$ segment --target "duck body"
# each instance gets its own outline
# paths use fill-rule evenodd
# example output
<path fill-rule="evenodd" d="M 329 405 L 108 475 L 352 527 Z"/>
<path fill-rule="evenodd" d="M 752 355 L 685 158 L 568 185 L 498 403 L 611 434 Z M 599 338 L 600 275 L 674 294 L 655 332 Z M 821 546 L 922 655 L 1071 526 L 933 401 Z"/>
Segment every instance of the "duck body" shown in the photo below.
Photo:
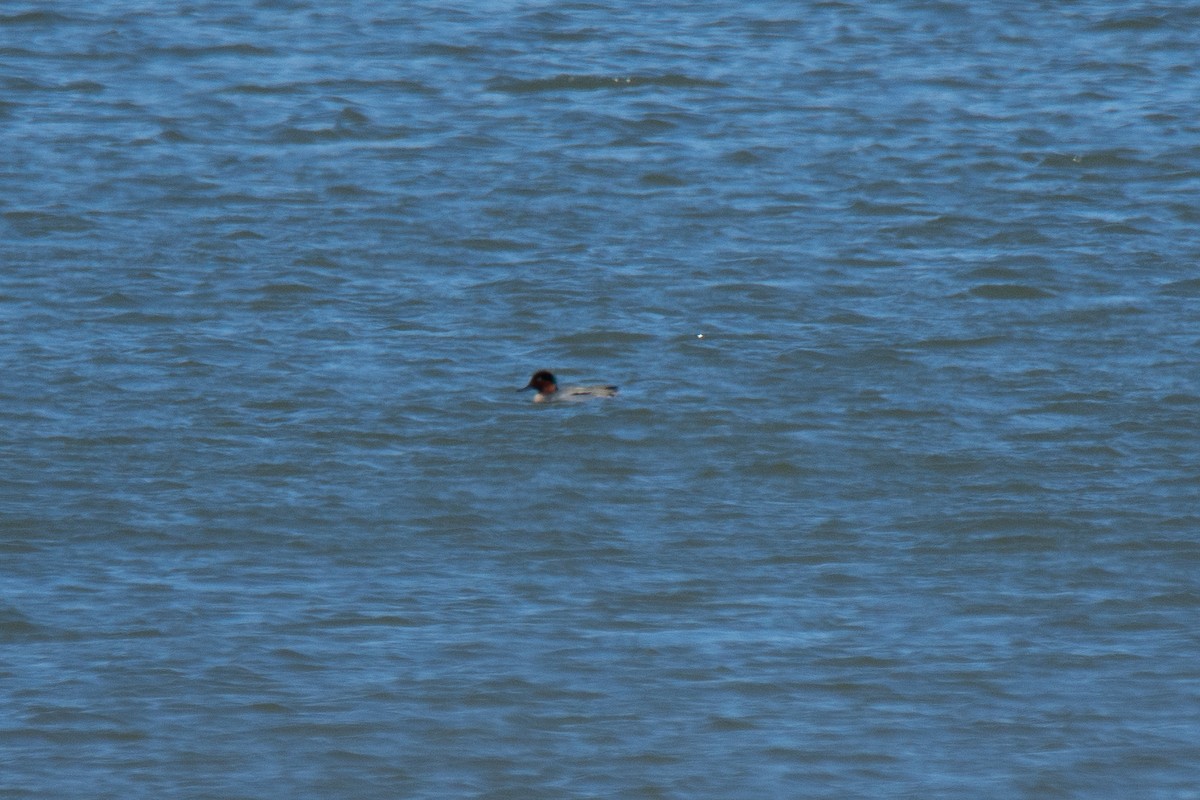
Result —
<path fill-rule="evenodd" d="M 533 389 L 537 392 L 532 401 L 536 403 L 555 402 L 577 402 L 597 398 L 609 398 L 615 396 L 618 391 L 618 387 L 613 385 L 567 386 L 559 387 L 555 376 L 547 370 L 540 370 L 533 375 L 529 383 L 519 391 Z"/>

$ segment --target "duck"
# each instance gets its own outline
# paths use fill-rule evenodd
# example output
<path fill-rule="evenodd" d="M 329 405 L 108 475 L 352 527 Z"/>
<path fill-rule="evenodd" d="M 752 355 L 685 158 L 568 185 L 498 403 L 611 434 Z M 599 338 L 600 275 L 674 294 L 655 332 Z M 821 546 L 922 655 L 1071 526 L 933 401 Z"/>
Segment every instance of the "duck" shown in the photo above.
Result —
<path fill-rule="evenodd" d="M 540 370 L 535 372 L 527 385 L 518 391 L 533 389 L 537 392 L 533 398 L 534 403 L 573 401 L 579 401 L 597 398 L 609 398 L 615 396 L 618 391 L 618 387 L 614 385 L 569 386 L 559 387 L 555 377 L 549 370 Z"/>

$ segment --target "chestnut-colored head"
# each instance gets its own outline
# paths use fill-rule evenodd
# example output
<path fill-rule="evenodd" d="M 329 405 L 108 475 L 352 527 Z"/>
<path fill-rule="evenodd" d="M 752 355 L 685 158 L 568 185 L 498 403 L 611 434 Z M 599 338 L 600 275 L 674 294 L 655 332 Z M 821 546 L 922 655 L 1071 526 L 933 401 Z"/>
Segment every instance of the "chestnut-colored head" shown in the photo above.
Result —
<path fill-rule="evenodd" d="M 550 394 L 557 391 L 557 383 L 554 375 L 550 372 L 546 370 L 540 370 L 533 375 L 530 381 L 522 390 L 534 389 L 541 394 Z"/>

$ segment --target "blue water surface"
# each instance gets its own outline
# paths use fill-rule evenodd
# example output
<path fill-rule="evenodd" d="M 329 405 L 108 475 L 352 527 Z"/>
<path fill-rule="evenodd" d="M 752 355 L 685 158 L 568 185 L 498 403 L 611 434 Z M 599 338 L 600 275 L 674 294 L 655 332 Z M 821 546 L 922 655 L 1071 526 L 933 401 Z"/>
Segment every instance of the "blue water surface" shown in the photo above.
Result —
<path fill-rule="evenodd" d="M 1198 3 L 714 2 L 248 3 L 13 2 L 0 8 L 0 798 L 123 798 L 1200 798 L 1200 368 Z M 539 368 L 570 382 L 620 383 L 617 399 L 542 406 L 515 391 Z"/>

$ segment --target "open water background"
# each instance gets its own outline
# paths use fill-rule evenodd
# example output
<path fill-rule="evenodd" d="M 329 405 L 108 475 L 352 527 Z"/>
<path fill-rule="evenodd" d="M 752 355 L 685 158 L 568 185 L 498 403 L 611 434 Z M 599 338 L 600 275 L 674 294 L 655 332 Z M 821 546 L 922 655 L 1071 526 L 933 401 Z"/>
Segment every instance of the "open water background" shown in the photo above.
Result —
<path fill-rule="evenodd" d="M 1200 4 L 1192 2 L 576 2 L 7 2 L 0 16 L 0 798 L 1200 798 Z M 537 408 L 515 391 L 536 368 L 623 385 L 617 401 L 571 408 Z"/>

